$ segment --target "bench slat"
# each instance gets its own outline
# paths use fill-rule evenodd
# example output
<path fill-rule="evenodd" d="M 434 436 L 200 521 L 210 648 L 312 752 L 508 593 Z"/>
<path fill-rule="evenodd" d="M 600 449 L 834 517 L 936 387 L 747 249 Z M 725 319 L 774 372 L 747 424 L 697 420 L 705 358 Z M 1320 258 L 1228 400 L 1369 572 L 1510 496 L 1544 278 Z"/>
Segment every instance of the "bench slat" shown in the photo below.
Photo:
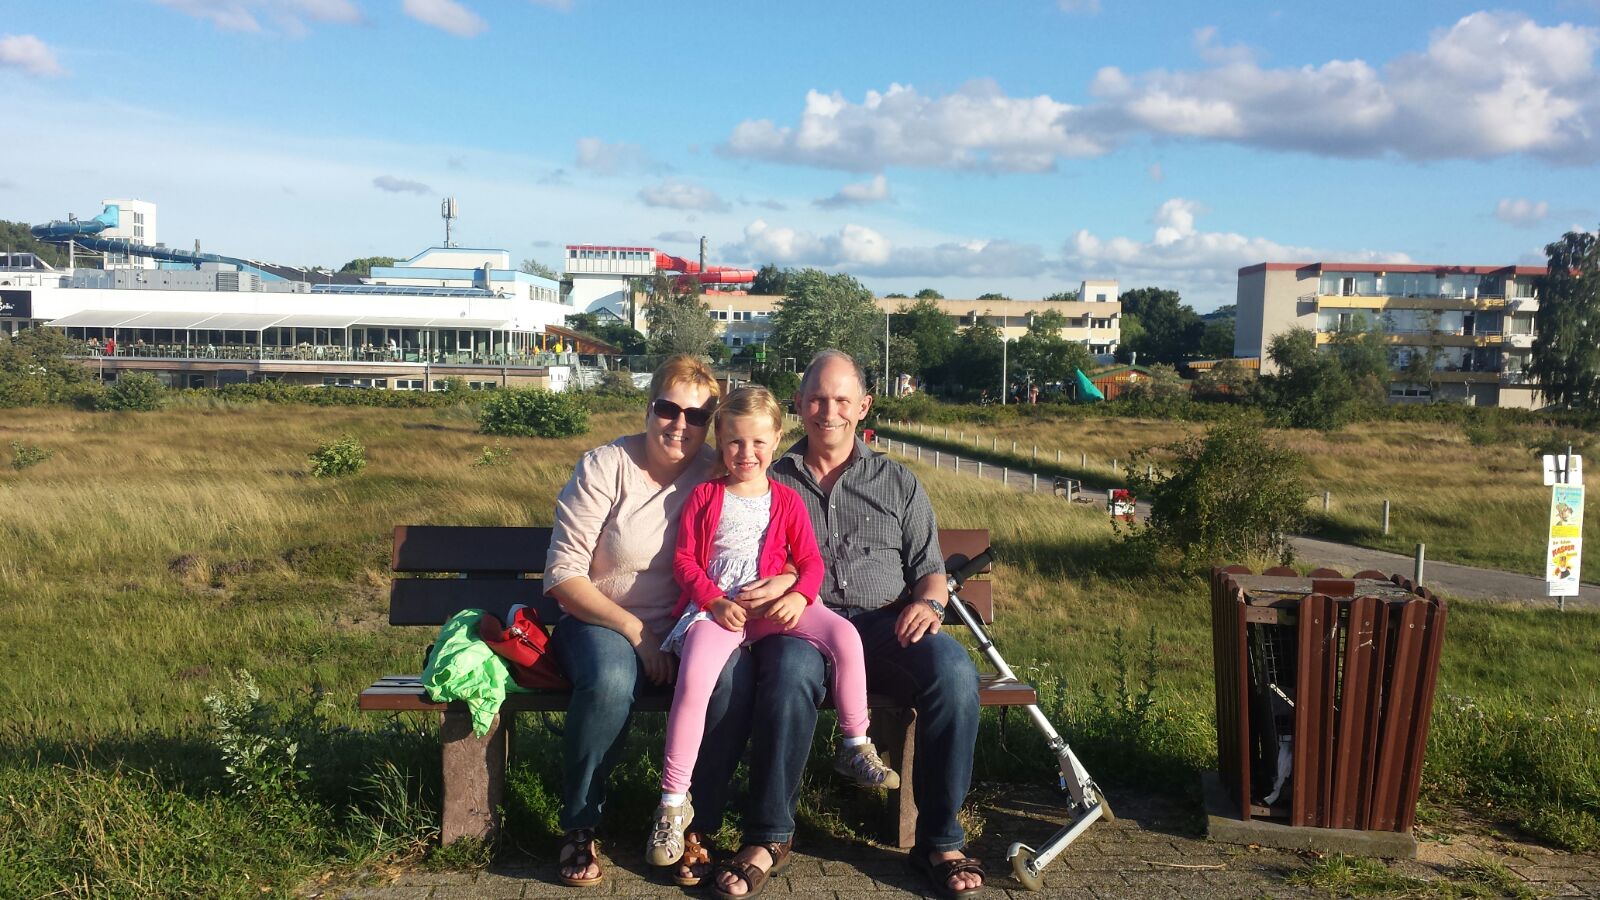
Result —
<path fill-rule="evenodd" d="M 938 534 L 940 547 L 946 558 L 948 571 L 956 568 L 990 547 L 989 531 L 985 529 L 954 529 L 940 528 Z M 981 570 L 985 572 L 992 572 L 992 565 Z"/>
<path fill-rule="evenodd" d="M 506 611 L 516 604 L 526 604 L 536 611 L 542 623 L 553 624 L 561 613 L 555 600 L 544 595 L 541 579 L 426 579 L 394 579 L 391 589 L 390 625 L 440 626 L 462 609 L 483 609 L 503 618 Z"/>
<path fill-rule="evenodd" d="M 542 573 L 553 529 L 545 527 L 401 525 L 395 528 L 393 546 L 392 567 L 394 571 L 406 573 L 464 572 L 485 573 Z"/>
<path fill-rule="evenodd" d="M 360 694 L 359 709 L 366 711 L 443 711 L 448 704 L 434 702 L 428 699 L 420 683 L 420 676 L 389 675 L 384 677 Z M 999 682 L 997 675 L 980 676 L 979 698 L 982 706 L 1022 706 L 1037 703 L 1037 695 L 1033 686 L 1020 682 Z M 534 694 L 509 694 L 501 709 L 509 711 L 565 711 L 571 694 L 564 691 L 542 691 Z M 664 712 L 670 703 L 671 694 L 652 690 L 640 695 L 635 710 L 650 712 Z M 899 704 L 889 697 L 881 694 L 869 694 L 869 707 L 878 709 L 899 708 Z"/>

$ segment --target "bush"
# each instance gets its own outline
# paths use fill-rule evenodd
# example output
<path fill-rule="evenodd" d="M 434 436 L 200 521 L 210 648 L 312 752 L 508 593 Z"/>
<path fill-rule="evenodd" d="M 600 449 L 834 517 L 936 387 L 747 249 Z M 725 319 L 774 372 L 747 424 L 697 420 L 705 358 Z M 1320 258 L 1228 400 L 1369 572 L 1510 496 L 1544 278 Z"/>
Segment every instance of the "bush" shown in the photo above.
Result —
<path fill-rule="evenodd" d="M 1188 567 L 1195 568 L 1271 555 L 1287 561 L 1290 552 L 1286 537 L 1302 526 L 1311 489 L 1304 473 L 1304 459 L 1278 444 L 1255 422 L 1239 420 L 1214 424 L 1203 437 L 1191 437 L 1159 448 L 1173 457 L 1168 463 L 1147 450 L 1136 451 L 1128 462 L 1129 483 L 1136 496 L 1150 499 L 1153 508 L 1147 526 L 1134 526 L 1132 536 L 1181 553 Z M 1149 476 L 1144 471 L 1147 464 L 1154 468 Z"/>
<path fill-rule="evenodd" d="M 167 390 L 155 376 L 141 372 L 126 372 L 121 374 L 98 400 L 99 408 L 105 410 L 128 411 L 152 411 L 160 409 Z"/>
<path fill-rule="evenodd" d="M 12 450 L 11 467 L 16 470 L 21 470 L 43 462 L 53 456 L 55 451 L 28 445 L 13 441 L 10 445 Z"/>
<path fill-rule="evenodd" d="M 330 443 L 320 445 L 310 456 L 311 474 L 316 477 L 339 477 L 361 471 L 367 463 L 364 446 L 353 437 L 346 435 Z"/>
<path fill-rule="evenodd" d="M 475 468 L 483 468 L 504 466 L 510 462 L 511 452 L 510 448 L 498 443 L 492 447 L 484 446 L 479 455 L 472 464 Z"/>
<path fill-rule="evenodd" d="M 506 389 L 493 392 L 485 398 L 479 418 L 480 432 L 487 434 L 506 436 L 535 436 L 553 438 L 579 435 L 588 432 L 588 411 L 580 397 L 538 389 Z"/>

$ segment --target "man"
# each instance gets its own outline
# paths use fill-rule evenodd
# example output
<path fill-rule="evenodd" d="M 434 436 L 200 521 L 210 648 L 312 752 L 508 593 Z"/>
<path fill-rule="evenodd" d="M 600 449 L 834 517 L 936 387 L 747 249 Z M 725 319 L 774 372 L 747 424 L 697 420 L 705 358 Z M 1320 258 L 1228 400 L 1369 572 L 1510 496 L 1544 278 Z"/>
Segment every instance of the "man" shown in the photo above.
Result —
<path fill-rule="evenodd" d="M 926 494 L 909 469 L 871 450 L 855 433 L 871 405 L 860 366 L 846 353 L 826 349 L 808 365 L 795 404 L 807 435 L 772 466 L 769 476 L 799 491 L 806 504 L 827 569 L 820 599 L 850 619 L 860 631 L 866 653 L 869 690 L 893 695 L 918 711 L 916 742 L 922 762 L 914 768 L 913 787 L 919 810 L 911 861 L 942 897 L 970 893 L 983 885 L 982 868 L 963 854 L 964 835 L 956 816 L 969 787 L 979 715 L 976 669 L 963 645 L 940 631 L 947 586 L 934 516 Z M 766 871 L 774 862 L 769 843 L 785 854 L 794 829 L 792 813 L 826 683 L 823 656 L 804 640 L 778 636 L 759 642 L 754 649 L 758 675 L 751 733 L 750 806 L 745 819 L 745 846 L 734 860 L 750 873 Z M 717 889 L 732 897 L 746 893 L 750 879 L 724 872 L 717 876 Z"/>

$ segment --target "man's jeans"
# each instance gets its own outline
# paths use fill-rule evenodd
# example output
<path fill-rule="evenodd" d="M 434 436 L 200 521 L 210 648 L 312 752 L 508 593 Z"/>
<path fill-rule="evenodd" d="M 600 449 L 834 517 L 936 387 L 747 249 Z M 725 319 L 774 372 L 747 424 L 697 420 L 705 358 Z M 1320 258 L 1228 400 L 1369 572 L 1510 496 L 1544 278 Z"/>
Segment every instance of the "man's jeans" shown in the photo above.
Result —
<path fill-rule="evenodd" d="M 932 635 L 902 649 L 893 632 L 900 607 L 869 610 L 838 608 L 861 632 L 866 657 L 868 690 L 888 695 L 917 710 L 916 745 L 922 760 L 915 768 L 912 787 L 919 810 L 916 832 L 917 846 L 922 851 L 953 851 L 965 846 L 964 833 L 955 817 L 969 789 L 979 717 L 976 669 L 965 647 L 947 634 Z M 823 656 L 805 640 L 774 635 L 754 645 L 757 682 L 751 723 L 750 804 L 744 825 L 745 842 L 786 841 L 794 836 L 793 814 L 817 716 L 817 705 L 825 695 L 827 682 Z"/>
<path fill-rule="evenodd" d="M 564 733 L 561 829 L 596 828 L 601 820 L 609 775 L 622 749 L 634 701 L 650 684 L 630 643 L 617 631 L 563 615 L 552 631 L 551 648 L 573 687 Z M 754 684 L 754 667 L 747 652 L 736 652 L 722 671 L 707 710 L 707 731 L 693 776 L 692 788 L 697 815 L 690 827 L 707 832 L 719 829 L 732 777 L 745 743 Z"/>

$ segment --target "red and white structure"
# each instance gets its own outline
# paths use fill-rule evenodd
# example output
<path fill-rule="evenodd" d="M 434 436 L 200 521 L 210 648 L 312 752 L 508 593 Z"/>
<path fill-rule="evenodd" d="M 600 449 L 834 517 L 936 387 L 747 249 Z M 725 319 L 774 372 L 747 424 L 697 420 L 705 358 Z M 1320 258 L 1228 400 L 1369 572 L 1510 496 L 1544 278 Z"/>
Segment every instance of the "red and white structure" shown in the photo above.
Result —
<path fill-rule="evenodd" d="M 702 266 L 697 262 L 670 255 L 648 247 L 579 244 L 566 246 L 565 275 L 572 283 L 568 302 L 579 311 L 609 314 L 627 322 L 635 311 L 628 308 L 628 280 L 662 274 L 694 277 L 703 285 L 744 286 L 754 282 L 755 270 L 725 266 Z"/>

